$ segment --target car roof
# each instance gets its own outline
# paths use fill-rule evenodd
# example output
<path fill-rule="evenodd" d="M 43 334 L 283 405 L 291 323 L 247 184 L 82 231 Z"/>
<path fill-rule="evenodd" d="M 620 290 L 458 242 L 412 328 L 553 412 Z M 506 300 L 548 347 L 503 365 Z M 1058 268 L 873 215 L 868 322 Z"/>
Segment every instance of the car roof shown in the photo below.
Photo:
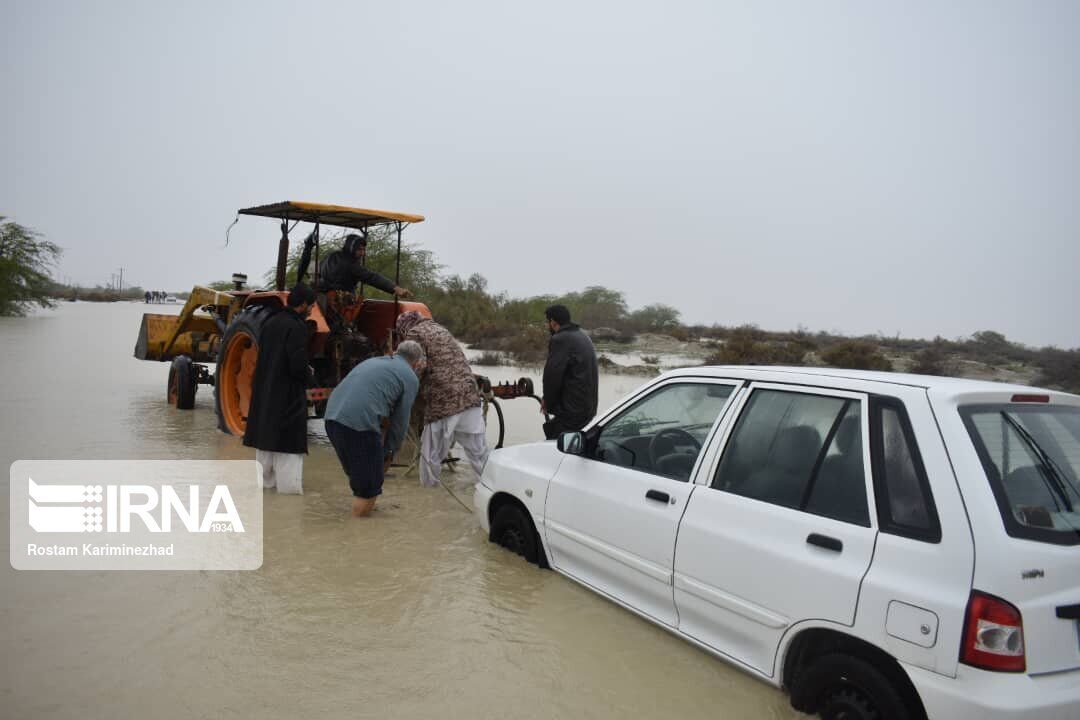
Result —
<path fill-rule="evenodd" d="M 675 370 L 665 374 L 664 377 L 693 375 L 698 376 L 736 378 L 776 382 L 822 381 L 826 380 L 835 381 L 838 387 L 845 385 L 845 381 L 880 384 L 883 390 L 888 386 L 904 386 L 924 389 L 934 395 L 948 397 L 994 393 L 1038 393 L 1078 399 L 1075 395 L 1029 386 L 980 380 L 901 373 L 818 367 L 728 365 L 724 366 L 705 366 Z"/>

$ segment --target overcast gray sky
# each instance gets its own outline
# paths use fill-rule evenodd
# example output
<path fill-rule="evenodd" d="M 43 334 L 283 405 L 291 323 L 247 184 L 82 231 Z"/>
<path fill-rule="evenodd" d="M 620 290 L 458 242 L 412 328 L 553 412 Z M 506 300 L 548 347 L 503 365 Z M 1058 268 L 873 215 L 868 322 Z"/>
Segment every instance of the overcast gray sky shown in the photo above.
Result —
<path fill-rule="evenodd" d="M 224 249 L 224 231 L 240 207 L 294 198 L 422 213 L 428 221 L 406 231 L 456 274 L 483 273 L 493 288 L 519 296 L 562 292 L 599 284 L 625 291 L 632 308 L 658 301 L 680 308 L 686 321 L 924 337 L 957 337 L 990 328 L 1032 345 L 1080 346 L 1080 2 L 341 2 L 0 2 L 0 213 L 41 231 L 66 249 L 59 274 L 83 283 L 104 283 L 122 265 L 130 282 L 177 291 L 240 271 L 259 276 L 275 262 L 276 223 L 245 217 Z"/>

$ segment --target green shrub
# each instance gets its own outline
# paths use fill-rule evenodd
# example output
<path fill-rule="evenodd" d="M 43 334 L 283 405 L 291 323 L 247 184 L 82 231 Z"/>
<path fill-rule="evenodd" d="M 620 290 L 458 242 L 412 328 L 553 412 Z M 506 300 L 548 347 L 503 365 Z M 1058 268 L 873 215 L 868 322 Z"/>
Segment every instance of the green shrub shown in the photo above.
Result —
<path fill-rule="evenodd" d="M 925 347 L 913 355 L 914 363 L 910 371 L 919 374 L 941 376 L 950 376 L 958 374 L 958 367 L 947 351 L 947 343 L 940 336 L 930 345 Z"/>
<path fill-rule="evenodd" d="M 689 342 L 693 336 L 688 328 L 682 326 L 678 326 L 666 331 L 669 336 L 681 342 Z"/>
<path fill-rule="evenodd" d="M 835 367 L 853 369 L 888 371 L 893 370 L 891 361 L 881 353 L 876 344 L 862 340 L 854 340 L 837 343 L 826 350 L 821 355 L 822 359 L 829 365 Z"/>
<path fill-rule="evenodd" d="M 543 363 L 546 359 L 548 343 L 550 336 L 545 329 L 535 326 L 527 326 L 520 329 L 514 334 L 496 338 L 488 338 L 483 341 L 482 348 L 486 350 L 500 351 L 508 354 L 514 363 L 527 364 Z"/>
<path fill-rule="evenodd" d="M 1035 352 L 1035 363 L 1042 369 L 1034 384 L 1055 388 L 1074 393 L 1080 393 L 1080 349 L 1065 350 L 1049 347 Z"/>
<path fill-rule="evenodd" d="M 990 367 L 1002 366 L 1012 362 L 1031 362 L 1034 352 L 1028 348 L 1008 340 L 1005 336 L 998 332 L 986 330 L 974 333 L 970 339 L 961 344 L 960 351 L 971 359 L 982 363 Z"/>
<path fill-rule="evenodd" d="M 753 326 L 742 326 L 731 331 L 720 350 L 706 360 L 706 364 L 733 365 L 802 365 L 808 348 L 799 342 L 768 341 L 764 332 Z"/>

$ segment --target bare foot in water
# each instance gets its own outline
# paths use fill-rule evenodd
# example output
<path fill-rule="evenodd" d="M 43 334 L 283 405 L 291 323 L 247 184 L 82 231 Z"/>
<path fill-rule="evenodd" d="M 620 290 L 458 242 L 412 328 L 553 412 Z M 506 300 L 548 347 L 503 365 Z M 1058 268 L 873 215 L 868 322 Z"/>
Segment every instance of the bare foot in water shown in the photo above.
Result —
<path fill-rule="evenodd" d="M 364 498 L 354 497 L 352 507 L 352 517 L 356 518 L 368 516 L 374 509 L 376 498 Z"/>

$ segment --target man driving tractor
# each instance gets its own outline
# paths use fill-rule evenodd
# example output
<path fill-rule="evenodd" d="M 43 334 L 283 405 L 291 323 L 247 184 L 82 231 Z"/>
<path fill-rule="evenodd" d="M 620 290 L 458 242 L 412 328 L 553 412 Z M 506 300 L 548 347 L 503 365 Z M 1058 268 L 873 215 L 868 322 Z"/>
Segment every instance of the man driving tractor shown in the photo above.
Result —
<path fill-rule="evenodd" d="M 400 298 L 411 298 L 411 292 L 397 285 L 388 278 L 365 267 L 367 237 L 361 234 L 351 233 L 345 237 L 342 249 L 329 254 L 319 263 L 318 272 L 319 281 L 316 290 L 320 292 L 339 291 L 354 292 L 358 283 L 364 283 Z"/>

